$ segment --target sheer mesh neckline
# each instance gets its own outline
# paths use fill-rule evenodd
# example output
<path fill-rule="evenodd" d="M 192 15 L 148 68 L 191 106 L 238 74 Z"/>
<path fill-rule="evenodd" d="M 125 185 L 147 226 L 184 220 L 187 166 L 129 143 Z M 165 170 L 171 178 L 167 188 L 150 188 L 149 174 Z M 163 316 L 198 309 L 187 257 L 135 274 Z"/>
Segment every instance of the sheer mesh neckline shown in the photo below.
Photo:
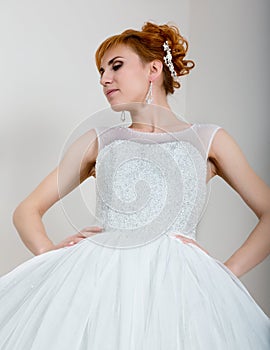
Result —
<path fill-rule="evenodd" d="M 134 133 L 140 134 L 155 135 L 153 134 L 161 135 L 172 134 L 176 134 L 180 133 L 193 129 L 193 128 L 195 125 L 196 124 L 192 124 L 189 127 L 181 130 L 175 131 L 157 132 L 148 132 L 135 130 L 131 128 L 127 127 L 119 127 L 122 129 L 127 129 L 129 132 Z"/>

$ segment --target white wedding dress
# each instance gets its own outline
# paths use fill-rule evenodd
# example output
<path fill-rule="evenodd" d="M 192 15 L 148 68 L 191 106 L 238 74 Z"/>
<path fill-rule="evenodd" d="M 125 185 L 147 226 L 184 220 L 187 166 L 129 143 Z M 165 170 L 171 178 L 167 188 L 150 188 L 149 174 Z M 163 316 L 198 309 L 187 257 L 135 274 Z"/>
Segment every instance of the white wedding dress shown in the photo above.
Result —
<path fill-rule="evenodd" d="M 104 231 L 81 241 L 76 245 L 48 252 L 29 260 L 0 278 L 0 350 L 255 350 L 270 350 L 270 319 L 256 303 L 239 279 L 222 263 L 192 243 L 185 244 L 173 235 L 178 233 L 196 239 L 196 228 L 203 214 L 209 193 L 209 186 L 206 182 L 208 150 L 219 127 L 212 124 L 194 124 L 189 128 L 171 133 L 151 133 L 136 131 L 122 126 L 94 128 L 98 135 L 99 149 L 96 165 L 96 211 L 97 225 L 104 226 Z"/>

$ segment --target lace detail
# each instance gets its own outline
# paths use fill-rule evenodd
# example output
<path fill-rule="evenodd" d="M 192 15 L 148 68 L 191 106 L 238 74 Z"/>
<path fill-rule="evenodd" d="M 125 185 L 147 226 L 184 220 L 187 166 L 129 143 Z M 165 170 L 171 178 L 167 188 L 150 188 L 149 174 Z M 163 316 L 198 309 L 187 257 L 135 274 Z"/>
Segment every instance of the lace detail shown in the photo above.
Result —
<path fill-rule="evenodd" d="M 180 233 L 196 240 L 196 228 L 203 212 L 207 197 L 207 187 L 206 183 L 207 171 L 207 153 L 214 133 L 220 128 L 212 125 L 207 128 L 207 137 L 202 137 L 195 131 L 199 130 L 202 134 L 202 126 L 193 126 L 180 132 L 168 133 L 148 133 L 135 131 L 121 127 L 105 128 L 96 130 L 99 138 L 99 152 L 96 161 L 96 191 L 97 195 L 96 210 L 96 217 L 106 232 L 111 234 L 115 233 L 117 237 L 117 244 L 124 247 L 144 244 L 164 234 Z"/>

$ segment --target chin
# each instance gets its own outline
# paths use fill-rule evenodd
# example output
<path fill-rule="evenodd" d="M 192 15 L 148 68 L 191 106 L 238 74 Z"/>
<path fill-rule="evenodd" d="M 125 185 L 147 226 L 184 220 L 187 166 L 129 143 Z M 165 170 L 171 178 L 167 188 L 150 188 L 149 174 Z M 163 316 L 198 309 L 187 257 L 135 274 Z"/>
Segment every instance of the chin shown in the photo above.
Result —
<path fill-rule="evenodd" d="M 125 108 L 126 104 L 110 104 L 113 111 L 118 112 L 120 112 L 126 110 Z"/>
<path fill-rule="evenodd" d="M 110 104 L 113 111 L 119 112 L 124 111 L 135 111 L 139 109 L 144 106 L 144 103 L 140 102 L 127 102 L 125 103 L 120 103 L 114 104 L 112 103 Z"/>

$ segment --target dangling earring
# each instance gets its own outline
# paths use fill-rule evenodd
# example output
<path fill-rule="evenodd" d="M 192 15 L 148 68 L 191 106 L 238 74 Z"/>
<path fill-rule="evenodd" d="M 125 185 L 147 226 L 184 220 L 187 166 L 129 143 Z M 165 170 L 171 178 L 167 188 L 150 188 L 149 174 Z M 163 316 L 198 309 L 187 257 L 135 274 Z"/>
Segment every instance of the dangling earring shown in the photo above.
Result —
<path fill-rule="evenodd" d="M 124 109 L 121 113 L 121 121 L 123 121 L 124 123 L 125 119 L 125 112 Z"/>
<path fill-rule="evenodd" d="M 146 98 L 145 102 L 148 104 L 151 104 L 153 102 L 152 87 L 153 83 L 152 85 L 152 81 L 150 81 L 150 84 L 148 92 Z"/>

